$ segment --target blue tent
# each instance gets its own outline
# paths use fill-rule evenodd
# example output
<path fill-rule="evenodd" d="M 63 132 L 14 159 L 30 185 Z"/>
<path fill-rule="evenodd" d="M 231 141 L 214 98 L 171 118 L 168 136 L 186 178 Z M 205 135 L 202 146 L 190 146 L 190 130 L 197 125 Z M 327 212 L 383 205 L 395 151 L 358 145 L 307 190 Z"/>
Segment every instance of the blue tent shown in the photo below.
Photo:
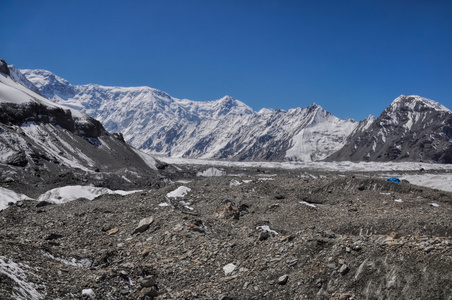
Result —
<path fill-rule="evenodd" d="M 387 178 L 386 181 L 390 182 L 401 183 L 400 179 L 395 177 L 389 177 L 391 178 Z"/>

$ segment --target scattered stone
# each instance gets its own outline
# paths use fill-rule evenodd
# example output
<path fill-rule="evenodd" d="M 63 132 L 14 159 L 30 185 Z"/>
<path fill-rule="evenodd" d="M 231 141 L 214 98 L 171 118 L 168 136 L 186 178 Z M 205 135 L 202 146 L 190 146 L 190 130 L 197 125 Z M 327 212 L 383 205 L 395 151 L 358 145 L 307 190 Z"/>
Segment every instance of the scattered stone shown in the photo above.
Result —
<path fill-rule="evenodd" d="M 354 244 L 350 246 L 352 250 L 356 251 L 360 251 L 362 249 L 360 245 Z"/>
<path fill-rule="evenodd" d="M 345 275 L 350 271 L 349 267 L 345 264 L 343 264 L 339 270 L 339 273 L 344 276 Z"/>
<path fill-rule="evenodd" d="M 204 227 L 202 220 L 197 219 L 195 220 L 194 220 L 190 223 L 188 225 L 189 228 L 194 231 L 198 232 L 203 233 L 205 232 Z"/>
<path fill-rule="evenodd" d="M 147 230 L 150 226 L 150 224 L 152 224 L 154 220 L 152 216 L 145 218 L 140 221 L 138 225 L 135 229 L 132 234 L 141 233 Z"/>
<path fill-rule="evenodd" d="M 39 201 L 36 205 L 37 208 L 46 206 L 50 205 L 54 204 L 53 203 L 46 201 Z"/>
<path fill-rule="evenodd" d="M 224 204 L 217 207 L 214 212 L 214 216 L 221 219 L 230 219 L 232 218 L 238 220 L 240 216 L 240 213 L 238 209 L 235 205 L 231 204 Z"/>
<path fill-rule="evenodd" d="M 259 238 L 258 236 L 259 241 L 263 241 L 268 239 L 270 236 L 270 235 L 267 231 L 263 231 L 259 233 Z"/>
<path fill-rule="evenodd" d="M 147 276 L 144 278 L 140 279 L 140 285 L 143 287 L 152 287 L 157 285 L 155 280 L 153 276 Z"/>
<path fill-rule="evenodd" d="M 233 273 L 236 268 L 236 265 L 232 264 L 234 263 L 230 263 L 226 265 L 223 268 L 223 270 L 225 274 L 225 276 L 227 276 Z"/>
<path fill-rule="evenodd" d="M 63 236 L 59 234 L 52 233 L 48 235 L 45 238 L 45 240 L 53 240 L 58 239 L 63 237 Z"/>
<path fill-rule="evenodd" d="M 114 228 L 113 228 L 107 231 L 108 236 L 109 235 L 112 235 L 118 232 L 120 230 L 116 227 Z"/>
<path fill-rule="evenodd" d="M 395 232 L 392 232 L 388 235 L 393 239 L 399 239 L 401 237 L 399 233 Z"/>
<path fill-rule="evenodd" d="M 145 257 L 151 252 L 152 248 L 152 246 L 147 246 L 149 247 L 144 248 L 141 253 L 142 256 Z"/>
<path fill-rule="evenodd" d="M 152 299 L 153 297 L 157 297 L 159 294 L 157 290 L 153 287 L 148 287 L 150 288 L 143 288 L 140 292 L 140 298 L 143 299 L 146 297 L 150 297 Z"/>
<path fill-rule="evenodd" d="M 290 267 L 292 267 L 296 265 L 297 265 L 298 261 L 298 259 L 292 259 L 294 260 L 289 260 L 287 261 L 287 265 Z"/>
<path fill-rule="evenodd" d="M 280 285 L 285 285 L 287 283 L 289 276 L 290 275 L 286 274 L 281 276 L 277 279 L 277 283 Z"/>

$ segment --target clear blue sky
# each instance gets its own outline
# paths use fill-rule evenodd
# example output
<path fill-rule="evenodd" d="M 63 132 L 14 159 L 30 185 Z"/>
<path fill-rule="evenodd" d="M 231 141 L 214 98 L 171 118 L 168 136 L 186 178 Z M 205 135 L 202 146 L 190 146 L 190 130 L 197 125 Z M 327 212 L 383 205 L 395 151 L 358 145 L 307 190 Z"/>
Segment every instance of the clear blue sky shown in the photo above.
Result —
<path fill-rule="evenodd" d="M 338 117 L 360 120 L 370 114 L 377 115 L 400 94 L 417 94 L 435 100 L 452 109 L 452 1 L 446 0 L 419 1 L 415 0 L 307 1 L 226 0 L 196 1 L 189 0 L 121 1 L 82 0 L 46 1 L 0 0 L 0 57 L 20 68 L 36 68 L 47 69 L 75 84 L 97 83 L 104 85 L 135 86 L 144 85 L 163 90 L 175 97 L 202 101 L 218 99 L 228 94 L 258 110 L 264 107 L 285 109 L 308 106 L 314 101 Z"/>

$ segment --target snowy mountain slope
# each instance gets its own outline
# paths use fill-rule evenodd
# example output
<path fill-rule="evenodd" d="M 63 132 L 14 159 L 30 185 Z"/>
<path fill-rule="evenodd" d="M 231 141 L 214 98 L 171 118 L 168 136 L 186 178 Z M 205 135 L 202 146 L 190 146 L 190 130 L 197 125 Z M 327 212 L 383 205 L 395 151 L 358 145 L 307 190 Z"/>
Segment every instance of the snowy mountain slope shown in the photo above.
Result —
<path fill-rule="evenodd" d="M 127 145 L 120 134 L 109 134 L 103 127 L 100 122 L 75 109 L 69 108 L 53 102 L 29 89 L 5 73 L 0 73 L 0 182 L 6 182 L 22 190 L 24 185 L 38 187 L 44 184 L 56 184 L 60 182 L 71 183 L 75 182 L 108 185 L 123 182 L 128 186 L 133 187 L 140 182 L 148 184 L 151 179 L 157 177 L 157 161 L 150 157 L 143 159 L 146 155 Z"/>
<path fill-rule="evenodd" d="M 13 65 L 9 65 L 11 66 L 8 66 L 11 78 L 18 82 L 32 91 L 39 94 L 39 89 L 24 76 L 18 68 Z"/>
<path fill-rule="evenodd" d="M 452 163 L 452 112 L 442 105 L 432 100 L 415 95 L 407 96 L 401 95 L 392 102 L 375 121 L 368 120 L 360 124 L 347 140 L 346 144 L 342 149 L 330 156 L 327 160 L 346 160 L 359 161 L 363 160 L 376 161 L 389 161 L 393 160 L 437 162 L 442 163 Z"/>
<path fill-rule="evenodd" d="M 287 111 L 263 109 L 258 113 L 243 103 L 229 96 L 213 101 L 203 102 L 174 98 L 164 92 L 148 87 L 109 87 L 92 84 L 84 85 L 74 85 L 48 71 L 42 70 L 21 70 L 28 80 L 38 87 L 41 93 L 56 103 L 61 103 L 79 109 L 102 122 L 107 130 L 114 132 L 122 132 L 126 141 L 135 147 L 153 153 L 176 157 L 201 158 L 217 158 L 239 160 L 317 160 L 322 159 L 342 147 L 345 139 L 358 123 L 351 120 L 340 120 L 315 104 L 307 108 L 298 108 Z"/>

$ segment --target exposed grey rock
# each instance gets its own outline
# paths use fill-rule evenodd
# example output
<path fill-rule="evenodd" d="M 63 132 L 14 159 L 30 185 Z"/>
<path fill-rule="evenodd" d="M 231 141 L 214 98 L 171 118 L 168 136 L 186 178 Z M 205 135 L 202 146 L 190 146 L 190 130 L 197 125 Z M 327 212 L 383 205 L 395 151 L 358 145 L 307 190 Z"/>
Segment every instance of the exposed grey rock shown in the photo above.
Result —
<path fill-rule="evenodd" d="M 281 276 L 280 276 L 277 281 L 278 284 L 281 285 L 285 285 L 287 283 L 289 276 L 290 275 L 286 274 Z"/>
<path fill-rule="evenodd" d="M 10 75 L 10 71 L 7 64 L 4 60 L 0 58 L 0 73 L 7 74 L 5 75 Z"/>
<path fill-rule="evenodd" d="M 140 285 L 143 287 L 151 287 L 156 286 L 156 282 L 154 278 L 155 277 L 150 276 L 146 276 L 146 277 L 141 279 L 140 281 Z"/>
<path fill-rule="evenodd" d="M 141 220 L 140 221 L 138 225 L 134 230 L 132 234 L 140 233 L 145 231 L 149 229 L 151 223 L 152 224 L 154 220 L 155 219 L 151 216 L 146 218 L 145 218 Z"/>
<path fill-rule="evenodd" d="M 434 101 L 417 96 L 406 96 L 402 95 L 393 101 L 375 120 L 369 119 L 363 120 L 347 139 L 343 148 L 329 156 L 326 160 L 333 161 L 343 160 L 352 161 L 418 161 L 452 164 L 452 146 L 451 142 L 452 134 L 452 112 Z"/>
<path fill-rule="evenodd" d="M 345 264 L 344 264 L 340 267 L 339 272 L 342 275 L 346 275 L 350 270 L 350 268 Z"/>

